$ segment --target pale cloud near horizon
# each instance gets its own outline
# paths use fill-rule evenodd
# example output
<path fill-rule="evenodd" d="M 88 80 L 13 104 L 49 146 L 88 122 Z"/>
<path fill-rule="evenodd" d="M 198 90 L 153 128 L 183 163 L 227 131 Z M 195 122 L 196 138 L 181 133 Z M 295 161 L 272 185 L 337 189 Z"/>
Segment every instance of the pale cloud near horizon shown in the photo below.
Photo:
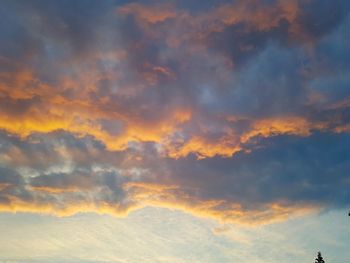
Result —
<path fill-rule="evenodd" d="M 348 222 L 346 211 L 330 212 L 317 216 L 311 216 L 274 224 L 252 228 L 231 224 L 223 226 L 213 221 L 205 219 L 200 219 L 184 213 L 166 209 L 146 208 L 130 214 L 129 218 L 119 219 L 108 216 L 99 216 L 92 214 L 81 214 L 66 218 L 59 218 L 22 213 L 16 214 L 0 214 L 0 230 L 2 234 L 0 238 L 0 262 L 28 262 L 32 263 L 51 262 L 79 263 L 100 262 L 170 262 L 174 263 L 187 262 L 226 262 L 257 263 L 268 262 L 273 263 L 282 262 L 312 262 L 318 250 L 322 251 L 327 262 L 347 261 L 347 245 L 350 241 Z"/>

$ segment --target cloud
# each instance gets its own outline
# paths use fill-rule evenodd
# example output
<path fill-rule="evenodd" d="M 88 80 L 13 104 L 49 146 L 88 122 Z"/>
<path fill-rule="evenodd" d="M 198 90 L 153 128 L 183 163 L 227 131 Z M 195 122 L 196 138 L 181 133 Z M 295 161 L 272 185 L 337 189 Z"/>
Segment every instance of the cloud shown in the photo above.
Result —
<path fill-rule="evenodd" d="M 324 207 L 343 207 L 349 204 L 347 172 L 350 164 L 346 157 L 348 134 L 316 134 L 308 137 L 290 136 L 278 136 L 271 138 L 262 138 L 259 144 L 253 145 L 250 152 L 239 152 L 230 158 L 218 157 L 198 159 L 193 155 L 180 159 L 165 158 L 158 154 L 154 145 L 140 145 L 136 148 L 121 152 L 110 152 L 97 142 L 89 143 L 89 138 L 79 139 L 63 134 L 51 134 L 49 139 L 44 135 L 40 135 L 42 142 L 34 141 L 22 144 L 21 155 L 30 153 L 29 149 L 34 147 L 38 149 L 45 147 L 57 155 L 55 159 L 63 161 L 50 162 L 40 159 L 40 163 L 47 163 L 47 167 L 39 166 L 35 168 L 34 163 L 22 162 L 13 163 L 8 153 L 21 140 L 12 138 L 14 143 L 1 152 L 0 160 L 6 167 L 2 173 L 6 175 L 1 181 L 2 188 L 0 193 L 2 211 L 24 211 L 48 213 L 64 216 L 80 212 L 93 212 L 124 216 L 129 212 L 147 206 L 152 206 L 179 209 L 196 215 L 213 218 L 225 222 L 238 222 L 246 224 L 265 223 L 284 220 L 288 217 L 312 212 Z M 61 148 L 54 148 L 58 140 Z"/>
<path fill-rule="evenodd" d="M 135 3 L 107 1 L 98 4 L 94 1 L 72 3 L 68 0 L 52 4 L 35 1 L 30 3 L 5 1 L 1 9 L 1 33 L 4 40 L 0 44 L 0 164 L 3 169 L 0 179 L 1 206 L 3 210 L 42 211 L 64 215 L 85 211 L 125 214 L 132 210 L 149 205 L 176 208 L 193 213 L 223 220 L 253 223 L 281 220 L 292 214 L 312 211 L 320 207 L 345 205 L 349 202 L 343 186 L 347 186 L 346 171 L 348 160 L 344 149 L 349 131 L 349 65 L 347 57 L 349 16 L 349 5 L 344 1 L 250 1 L 221 1 L 199 7 L 198 0 L 190 4 L 180 0 L 164 4 L 152 1 Z M 325 191 L 333 194 L 320 196 Z"/>

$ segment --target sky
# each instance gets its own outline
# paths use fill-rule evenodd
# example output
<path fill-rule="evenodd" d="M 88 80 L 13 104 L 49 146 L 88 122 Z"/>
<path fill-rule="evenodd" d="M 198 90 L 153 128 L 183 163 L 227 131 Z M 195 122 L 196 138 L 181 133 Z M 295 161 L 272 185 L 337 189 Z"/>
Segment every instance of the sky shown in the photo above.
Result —
<path fill-rule="evenodd" d="M 267 262 L 312 262 L 320 250 L 328 262 L 346 261 L 350 242 L 350 220 L 347 215 L 350 205 L 350 2 L 346 0 L 140 0 L 73 0 L 1 0 L 0 8 L 0 262 L 220 262 L 258 263 Z"/>

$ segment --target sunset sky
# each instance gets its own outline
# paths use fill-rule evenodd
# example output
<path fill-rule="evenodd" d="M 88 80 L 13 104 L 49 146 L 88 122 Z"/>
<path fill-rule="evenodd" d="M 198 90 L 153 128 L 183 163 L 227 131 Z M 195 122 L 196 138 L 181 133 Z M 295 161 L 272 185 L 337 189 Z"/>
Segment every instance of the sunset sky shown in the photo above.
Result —
<path fill-rule="evenodd" d="M 348 261 L 350 244 L 350 219 L 347 215 L 350 206 L 350 1 L 344 0 L 104 0 L 0 0 L 0 263 L 86 263 L 190 262 L 207 263 L 226 262 L 249 263 L 312 262 L 321 250 L 327 263 Z"/>

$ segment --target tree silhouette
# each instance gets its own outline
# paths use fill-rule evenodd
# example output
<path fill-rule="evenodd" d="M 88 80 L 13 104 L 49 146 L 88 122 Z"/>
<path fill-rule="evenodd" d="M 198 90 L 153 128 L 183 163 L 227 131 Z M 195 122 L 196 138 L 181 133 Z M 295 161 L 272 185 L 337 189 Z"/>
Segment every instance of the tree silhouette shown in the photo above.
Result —
<path fill-rule="evenodd" d="M 324 261 L 322 256 L 320 251 L 319 253 L 318 251 L 318 255 L 316 259 L 315 263 L 325 263 L 325 261 Z"/>

